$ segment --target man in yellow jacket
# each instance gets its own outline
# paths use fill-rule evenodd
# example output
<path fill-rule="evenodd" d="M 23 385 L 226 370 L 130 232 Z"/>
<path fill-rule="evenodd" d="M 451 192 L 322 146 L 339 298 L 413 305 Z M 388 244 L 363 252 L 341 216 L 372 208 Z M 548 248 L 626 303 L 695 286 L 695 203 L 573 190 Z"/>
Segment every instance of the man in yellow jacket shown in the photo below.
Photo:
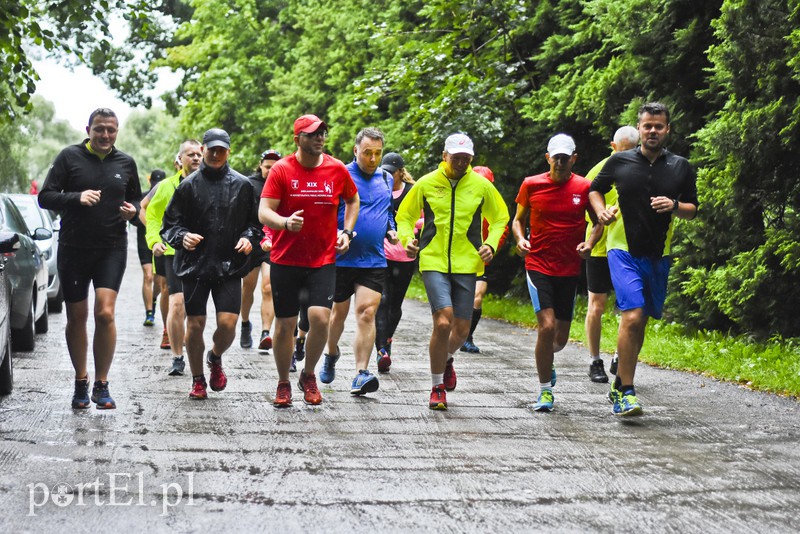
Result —
<path fill-rule="evenodd" d="M 483 274 L 485 264 L 491 261 L 509 220 L 507 205 L 493 184 L 472 170 L 471 163 L 474 153 L 473 141 L 464 133 L 456 133 L 447 137 L 441 163 L 436 170 L 422 177 L 411 189 L 399 207 L 396 218 L 399 239 L 411 257 L 419 255 L 419 267 L 433 315 L 433 329 L 429 346 L 432 381 L 432 389 L 429 405 L 430 409 L 447 410 L 446 392 L 456 388 L 456 374 L 453 367 L 454 355 L 464 343 L 469 331 L 477 275 Z M 424 224 L 418 237 L 414 236 L 414 226 L 422 210 L 424 218 Z M 490 223 L 487 239 L 482 239 L 482 221 L 484 217 Z"/>

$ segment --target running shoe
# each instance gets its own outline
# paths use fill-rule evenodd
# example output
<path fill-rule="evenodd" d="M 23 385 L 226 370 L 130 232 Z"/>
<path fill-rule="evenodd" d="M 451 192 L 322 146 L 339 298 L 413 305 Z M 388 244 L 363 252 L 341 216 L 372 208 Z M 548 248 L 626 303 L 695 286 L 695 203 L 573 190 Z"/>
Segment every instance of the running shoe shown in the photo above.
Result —
<path fill-rule="evenodd" d="M 304 393 L 304 403 L 311 405 L 319 405 L 322 401 L 322 397 L 317 384 L 316 378 L 314 374 L 307 374 L 304 369 L 300 374 L 298 384 L 300 388 Z"/>
<path fill-rule="evenodd" d="M 213 391 L 221 391 L 225 389 L 227 384 L 227 378 L 223 370 L 221 363 L 221 357 L 214 356 L 212 351 L 208 351 L 206 358 L 206 362 L 210 370 L 210 377 L 209 382 L 210 386 Z"/>
<path fill-rule="evenodd" d="M 155 320 L 154 311 L 146 311 L 146 317 L 143 323 L 144 326 L 153 326 L 155 322 Z"/>
<path fill-rule="evenodd" d="M 249 321 L 247 322 L 242 322 L 241 325 L 240 340 L 240 344 L 241 348 L 248 349 L 252 347 L 252 325 Z"/>
<path fill-rule="evenodd" d="M 72 400 L 72 408 L 77 409 L 87 409 L 90 405 L 90 400 L 88 391 L 89 383 L 88 375 L 85 379 L 75 379 L 74 394 Z"/>
<path fill-rule="evenodd" d="M 377 368 L 379 373 L 389 373 L 392 362 L 391 357 L 388 353 L 385 348 L 381 348 L 378 352 L 376 358 L 377 364 Z"/>
<path fill-rule="evenodd" d="M 207 384 L 204 376 L 197 377 L 193 377 L 192 389 L 189 394 L 190 399 L 200 400 L 207 399 Z"/>
<path fill-rule="evenodd" d="M 296 359 L 294 355 L 293 354 L 291 362 L 290 369 L 289 369 L 292 373 L 297 371 L 296 364 Z"/>
<path fill-rule="evenodd" d="M 261 332 L 261 338 L 259 344 L 258 349 L 263 351 L 267 351 L 271 349 L 273 345 L 272 339 L 270 335 L 268 330 L 266 330 Z"/>
<path fill-rule="evenodd" d="M 557 377 L 556 369 L 553 363 L 551 371 L 551 387 L 553 387 L 556 385 Z"/>
<path fill-rule="evenodd" d="M 474 354 L 480 353 L 480 349 L 476 346 L 471 338 L 468 338 L 464 343 L 460 349 L 460 351 L 470 353 L 476 353 Z"/>
<path fill-rule="evenodd" d="M 393 339 L 391 338 L 389 338 L 384 348 L 385 348 L 386 353 L 391 356 L 392 350 L 392 345 Z"/>
<path fill-rule="evenodd" d="M 168 374 L 171 376 L 182 376 L 184 372 L 185 366 L 185 362 L 183 356 L 179 357 L 174 357 L 172 362 L 172 366 Z"/>
<path fill-rule="evenodd" d="M 297 361 L 302 361 L 305 357 L 305 351 L 304 347 L 305 343 L 305 337 L 297 337 L 295 342 L 295 346 L 294 357 Z"/>
<path fill-rule="evenodd" d="M 633 394 L 625 394 L 623 393 L 614 404 L 613 409 L 613 413 L 618 416 L 639 416 L 643 414 L 643 411 L 637 397 Z"/>
<path fill-rule="evenodd" d="M 109 389 L 109 383 L 106 381 L 95 381 L 94 384 L 91 397 L 91 401 L 95 403 L 97 409 L 115 409 L 116 405 L 114 399 L 110 396 Z"/>
<path fill-rule="evenodd" d="M 597 359 L 592 362 L 589 369 L 589 374 L 591 382 L 600 383 L 608 383 L 609 379 L 604 369 L 604 363 L 602 359 Z"/>
<path fill-rule="evenodd" d="M 614 383 L 612 382 L 610 390 L 607 396 L 609 403 L 616 406 L 621 398 L 621 392 L 616 388 Z"/>
<path fill-rule="evenodd" d="M 553 410 L 554 400 L 553 394 L 551 390 L 545 390 L 541 391 L 536 404 L 532 407 L 535 411 L 544 412 L 549 412 Z"/>
<path fill-rule="evenodd" d="M 276 395 L 273 402 L 274 406 L 279 407 L 288 407 L 292 405 L 292 395 L 291 386 L 289 381 L 279 381 L 277 387 Z"/>
<path fill-rule="evenodd" d="M 171 347 L 169 337 L 166 328 L 164 328 L 162 334 L 162 339 L 160 344 L 160 348 L 163 349 L 169 350 Z"/>
<path fill-rule="evenodd" d="M 338 346 L 336 347 L 336 355 L 324 354 L 324 360 L 322 368 L 320 372 L 320 379 L 322 383 L 329 384 L 335 379 L 335 366 L 340 356 L 340 352 Z"/>
<path fill-rule="evenodd" d="M 379 389 L 379 381 L 377 377 L 367 370 L 360 370 L 353 380 L 350 391 L 351 395 L 364 395 L 368 393 L 374 392 Z"/>
<path fill-rule="evenodd" d="M 453 365 L 454 358 L 448 358 L 446 366 L 443 379 L 445 388 L 447 391 L 451 391 L 455 389 L 457 385 L 457 377 Z"/>
<path fill-rule="evenodd" d="M 615 375 L 617 374 L 618 362 L 618 356 L 615 352 L 611 360 L 609 371 L 611 374 Z"/>
<path fill-rule="evenodd" d="M 429 404 L 429 408 L 432 410 L 447 410 L 446 389 L 443 383 L 433 387 L 430 397 Z"/>

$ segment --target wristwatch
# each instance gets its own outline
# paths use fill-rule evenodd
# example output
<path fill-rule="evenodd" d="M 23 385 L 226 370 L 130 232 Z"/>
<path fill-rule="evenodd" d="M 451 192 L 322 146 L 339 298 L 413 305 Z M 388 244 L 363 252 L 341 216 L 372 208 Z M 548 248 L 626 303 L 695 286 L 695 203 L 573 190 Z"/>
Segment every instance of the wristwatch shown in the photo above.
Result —
<path fill-rule="evenodd" d="M 679 202 L 677 198 L 673 199 L 673 207 L 672 211 L 677 211 L 679 208 Z"/>
<path fill-rule="evenodd" d="M 347 229 L 343 229 L 341 233 L 346 234 L 351 242 L 354 237 L 354 232 L 351 230 Z"/>

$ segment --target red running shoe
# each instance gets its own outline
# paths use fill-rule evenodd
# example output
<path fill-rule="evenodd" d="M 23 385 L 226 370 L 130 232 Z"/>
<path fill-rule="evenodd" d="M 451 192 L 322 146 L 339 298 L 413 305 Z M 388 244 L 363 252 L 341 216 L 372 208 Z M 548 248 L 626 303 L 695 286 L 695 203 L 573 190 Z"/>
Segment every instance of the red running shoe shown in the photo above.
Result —
<path fill-rule="evenodd" d="M 276 394 L 273 402 L 274 406 L 279 407 L 288 407 L 292 405 L 292 397 L 291 386 L 289 381 L 279 381 L 278 384 Z"/>
<path fill-rule="evenodd" d="M 193 378 L 192 388 L 189 394 L 189 397 L 196 400 L 200 400 L 207 399 L 207 384 L 204 376 L 203 376 Z"/>
<path fill-rule="evenodd" d="M 453 366 L 453 358 L 449 358 L 447 362 L 446 367 L 443 378 L 444 382 L 444 386 L 447 391 L 451 391 L 455 389 L 457 384 L 457 378 L 456 373 Z"/>
<path fill-rule="evenodd" d="M 227 378 L 222 368 L 221 361 L 221 357 L 214 356 L 212 350 L 207 353 L 206 361 L 210 371 L 210 386 L 213 391 L 221 391 L 225 389 L 227 384 Z"/>
<path fill-rule="evenodd" d="M 160 348 L 169 350 L 171 347 L 170 342 L 166 328 L 164 328 L 162 334 L 162 339 L 160 344 Z"/>
<path fill-rule="evenodd" d="M 379 373 L 389 373 L 392 362 L 391 357 L 385 349 L 381 348 L 377 354 L 377 368 Z"/>
<path fill-rule="evenodd" d="M 263 331 L 261 337 L 259 344 L 258 349 L 266 351 L 271 349 L 273 345 L 272 339 L 268 331 Z"/>
<path fill-rule="evenodd" d="M 447 410 L 446 392 L 444 384 L 442 384 L 433 387 L 432 390 L 429 403 L 429 408 L 433 410 Z"/>
<path fill-rule="evenodd" d="M 308 374 L 303 370 L 300 374 L 298 385 L 304 393 L 304 403 L 311 405 L 319 405 L 322 401 L 322 397 L 317 384 L 316 378 L 314 374 Z"/>

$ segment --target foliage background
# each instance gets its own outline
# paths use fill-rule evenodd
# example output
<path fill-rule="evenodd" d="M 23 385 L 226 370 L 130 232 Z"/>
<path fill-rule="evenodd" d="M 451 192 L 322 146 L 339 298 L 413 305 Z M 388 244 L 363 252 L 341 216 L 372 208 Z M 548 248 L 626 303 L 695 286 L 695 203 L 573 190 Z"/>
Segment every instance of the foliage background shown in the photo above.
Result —
<path fill-rule="evenodd" d="M 168 0 L 140 2 L 88 2 L 81 20 L 60 19 L 64 28 L 85 23 L 103 29 L 103 7 L 125 16 L 132 30 L 126 45 L 116 47 L 102 39 L 66 42 L 131 103 L 149 104 L 142 96 L 154 67 L 166 65 L 183 74 L 179 88 L 164 98 L 175 136 L 158 127 L 158 120 L 144 120 L 128 141 L 148 170 L 158 162 L 157 144 L 132 142 L 157 136 L 166 143 L 199 136 L 209 127 L 220 126 L 232 133 L 232 165 L 246 174 L 257 165 L 257 154 L 269 147 L 292 151 L 291 124 L 300 113 L 317 113 L 330 124 L 329 153 L 348 162 L 355 133 L 366 125 L 379 125 L 387 134 L 387 150 L 402 152 L 413 175 L 423 175 L 440 160 L 443 140 L 452 131 L 465 131 L 476 141 L 476 163 L 490 166 L 510 207 L 523 177 L 546 170 L 544 155 L 547 139 L 560 130 L 576 138 L 580 157 L 575 170 L 581 174 L 609 153 L 608 140 L 619 125 L 636 123 L 636 109 L 645 101 L 660 100 L 672 108 L 671 151 L 691 158 L 697 169 L 702 208 L 695 222 L 679 221 L 667 317 L 691 329 L 713 329 L 762 338 L 800 336 L 800 285 L 796 283 L 800 269 L 800 190 L 798 122 L 800 101 L 800 8 L 797 0 L 637 0 L 531 1 L 509 0 Z M 491 288 L 496 294 L 524 293 L 520 260 L 508 251 L 498 256 L 499 269 Z"/>

